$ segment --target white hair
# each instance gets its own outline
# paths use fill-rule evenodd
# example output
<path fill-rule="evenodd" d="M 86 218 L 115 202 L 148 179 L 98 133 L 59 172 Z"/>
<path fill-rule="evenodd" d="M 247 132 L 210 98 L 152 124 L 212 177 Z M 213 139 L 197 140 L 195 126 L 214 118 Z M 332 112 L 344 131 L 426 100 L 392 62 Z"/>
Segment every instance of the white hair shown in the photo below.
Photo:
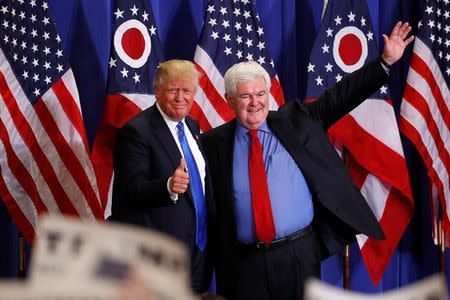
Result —
<path fill-rule="evenodd" d="M 230 96 L 234 97 L 236 93 L 236 85 L 241 82 L 247 82 L 253 80 L 257 78 L 264 78 L 266 85 L 267 90 L 270 90 L 271 84 L 270 77 L 268 73 L 261 65 L 254 61 L 248 61 L 235 64 L 226 72 L 224 76 L 225 84 L 225 93 Z"/>

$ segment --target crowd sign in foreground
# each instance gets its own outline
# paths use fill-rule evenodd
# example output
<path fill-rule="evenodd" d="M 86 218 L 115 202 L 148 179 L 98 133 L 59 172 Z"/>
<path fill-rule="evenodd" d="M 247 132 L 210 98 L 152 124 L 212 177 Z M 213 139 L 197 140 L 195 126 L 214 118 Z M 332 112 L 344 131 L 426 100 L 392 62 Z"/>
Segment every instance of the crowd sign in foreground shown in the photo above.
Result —
<path fill-rule="evenodd" d="M 375 300 L 448 300 L 448 292 L 444 276 L 437 274 L 411 285 L 383 294 L 364 294 L 340 289 L 322 282 L 316 279 L 311 279 L 306 283 L 304 300 Z"/>
<path fill-rule="evenodd" d="M 189 266 L 187 254 L 183 246 L 169 237 L 159 233 L 128 226 L 108 223 L 104 224 L 83 222 L 79 220 L 52 216 L 42 218 L 29 272 L 29 278 L 25 281 L 0 281 L 0 300 L 113 300 L 117 299 L 190 300 L 196 299 L 190 289 Z M 393 300 L 397 299 L 408 300 L 448 300 L 448 293 L 444 276 L 436 275 L 412 285 L 384 294 L 370 295 L 347 291 L 326 284 L 316 279 L 307 282 L 305 290 L 305 300 Z"/>
<path fill-rule="evenodd" d="M 154 299 L 158 300 L 185 299 L 196 299 L 190 290 L 189 265 L 185 249 L 179 243 L 164 235 L 158 233 L 127 226 L 112 224 L 86 223 L 78 220 L 52 216 L 42 219 L 30 267 L 28 280 L 23 282 L 0 282 L 0 300 L 57 299 Z"/>

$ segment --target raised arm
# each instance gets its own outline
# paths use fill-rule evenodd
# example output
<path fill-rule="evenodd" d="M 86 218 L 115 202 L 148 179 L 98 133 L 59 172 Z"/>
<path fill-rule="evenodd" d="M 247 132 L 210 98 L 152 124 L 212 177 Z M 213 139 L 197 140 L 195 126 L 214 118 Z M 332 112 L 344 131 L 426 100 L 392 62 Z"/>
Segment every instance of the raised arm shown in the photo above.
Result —
<path fill-rule="evenodd" d="M 402 56 L 406 47 L 414 40 L 414 36 L 407 37 L 411 30 L 411 27 L 408 22 L 402 23 L 400 20 L 394 27 L 390 35 L 388 36 L 385 34 L 382 35 L 384 40 L 384 47 L 383 51 L 382 58 L 388 65 L 391 65 L 398 61 Z"/>

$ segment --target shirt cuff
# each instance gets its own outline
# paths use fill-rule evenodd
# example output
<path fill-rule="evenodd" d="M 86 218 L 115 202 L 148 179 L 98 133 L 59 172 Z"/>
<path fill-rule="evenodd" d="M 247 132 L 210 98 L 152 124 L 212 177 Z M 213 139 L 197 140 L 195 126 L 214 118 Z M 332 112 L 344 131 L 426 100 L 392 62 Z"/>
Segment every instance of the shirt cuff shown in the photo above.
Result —
<path fill-rule="evenodd" d="M 391 64 L 390 66 L 380 55 L 380 63 L 385 72 L 389 75 L 390 75 Z"/>
<path fill-rule="evenodd" d="M 169 184 L 172 177 L 169 177 L 168 181 L 167 179 L 167 189 L 170 197 L 174 204 L 176 204 L 178 200 L 178 195 L 177 193 L 173 193 L 170 189 L 170 185 Z"/>

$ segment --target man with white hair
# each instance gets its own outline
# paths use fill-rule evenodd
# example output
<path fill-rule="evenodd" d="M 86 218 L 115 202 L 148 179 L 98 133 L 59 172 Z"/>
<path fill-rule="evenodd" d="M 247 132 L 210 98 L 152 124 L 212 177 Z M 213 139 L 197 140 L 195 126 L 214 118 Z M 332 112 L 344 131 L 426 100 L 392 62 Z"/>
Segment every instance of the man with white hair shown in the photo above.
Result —
<path fill-rule="evenodd" d="M 389 37 L 384 35 L 385 46 L 382 56 L 340 82 L 334 87 L 328 90 L 314 103 L 304 104 L 299 101 L 291 101 L 276 112 L 269 112 L 268 96 L 270 89 L 270 78 L 266 71 L 256 62 L 244 62 L 235 65 L 225 73 L 225 98 L 236 115 L 235 119 L 204 134 L 202 138 L 214 188 L 218 226 L 216 235 L 218 263 L 216 269 L 217 291 L 230 299 L 303 299 L 303 281 L 310 276 L 320 277 L 320 260 L 334 253 L 355 239 L 355 235 L 361 233 L 379 239 L 384 239 L 382 230 L 362 195 L 353 183 L 342 161 L 327 138 L 326 131 L 329 127 L 371 95 L 388 80 L 389 67 L 402 57 L 405 48 L 414 38 L 405 39 L 412 28 L 407 23 L 398 22 Z"/>

